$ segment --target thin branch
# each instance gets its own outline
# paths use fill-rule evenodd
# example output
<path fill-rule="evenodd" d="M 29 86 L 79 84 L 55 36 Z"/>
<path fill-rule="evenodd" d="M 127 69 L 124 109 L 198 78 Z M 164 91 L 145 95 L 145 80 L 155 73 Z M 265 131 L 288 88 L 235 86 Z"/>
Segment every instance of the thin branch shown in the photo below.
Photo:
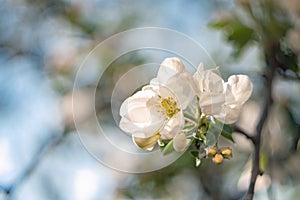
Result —
<path fill-rule="evenodd" d="M 0 191 L 6 193 L 4 194 L 9 195 L 10 191 L 10 189 L 1 185 L 0 186 Z"/>
<path fill-rule="evenodd" d="M 296 72 L 290 73 L 289 74 L 285 71 L 281 69 L 279 69 L 277 70 L 277 74 L 278 74 L 280 78 L 290 81 L 300 81 L 300 74 Z"/>
<path fill-rule="evenodd" d="M 9 187 L 0 186 L 1 189 L 6 193 L 8 198 L 6 199 L 12 199 L 14 190 L 18 188 L 32 173 L 34 171 L 41 161 L 44 155 L 50 150 L 61 142 L 64 138 L 66 134 L 64 132 L 64 134 L 57 136 L 51 137 L 44 142 L 39 148 L 36 152 L 36 153 L 29 165 L 14 183 Z"/>
<path fill-rule="evenodd" d="M 252 163 L 252 169 L 251 173 L 250 184 L 246 195 L 245 200 L 252 200 L 254 195 L 254 191 L 255 185 L 258 175 L 262 175 L 262 173 L 259 167 L 260 165 L 260 155 L 261 137 L 263 128 L 267 120 L 270 109 L 271 106 L 273 102 L 272 97 L 272 86 L 276 67 L 279 65 L 277 65 L 276 56 L 276 52 L 279 48 L 279 44 L 272 44 L 265 49 L 266 55 L 266 61 L 267 65 L 265 74 L 264 76 L 266 81 L 265 92 L 264 91 L 265 97 L 264 101 L 263 110 L 260 119 L 256 127 L 256 134 L 254 137 L 254 151 Z"/>
<path fill-rule="evenodd" d="M 296 81 L 300 82 L 300 78 L 299 75 L 294 76 L 290 75 L 283 74 L 279 73 L 280 77 L 284 79 L 284 80 L 291 81 Z"/>
<path fill-rule="evenodd" d="M 233 129 L 233 131 L 240 134 L 244 136 L 248 139 L 251 140 L 252 143 L 255 143 L 255 138 L 249 134 L 244 130 L 241 128 L 237 126 L 234 126 Z"/>

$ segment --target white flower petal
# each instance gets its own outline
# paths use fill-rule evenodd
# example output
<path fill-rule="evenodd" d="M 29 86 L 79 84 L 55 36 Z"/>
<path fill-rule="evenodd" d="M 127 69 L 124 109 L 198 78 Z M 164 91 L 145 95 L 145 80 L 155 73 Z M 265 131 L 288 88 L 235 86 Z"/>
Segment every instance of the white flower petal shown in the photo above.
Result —
<path fill-rule="evenodd" d="M 169 119 L 160 132 L 161 136 L 162 139 L 165 140 L 172 139 L 178 133 L 183 129 L 185 120 L 182 112 L 179 112 L 177 115 L 170 119 Z"/>
<path fill-rule="evenodd" d="M 222 111 L 222 107 L 225 102 L 225 95 L 223 94 L 216 94 L 202 93 L 199 100 L 200 105 L 201 109 L 202 112 L 207 115 L 213 115 L 218 114 Z"/>
<path fill-rule="evenodd" d="M 120 108 L 120 115 L 121 117 L 128 113 L 132 108 L 133 107 L 147 106 L 146 105 L 148 100 L 156 95 L 154 91 L 148 90 L 146 91 L 139 91 L 132 96 L 126 99 L 122 104 Z"/>
<path fill-rule="evenodd" d="M 155 89 L 159 88 L 159 93 L 163 98 L 171 96 L 171 97 L 175 97 L 181 109 L 185 109 L 195 96 L 194 87 L 194 82 L 192 79 L 192 75 L 188 72 L 186 70 L 183 64 L 179 58 L 174 57 L 172 58 L 167 58 L 162 62 L 156 78 L 152 79 L 150 83 Z"/>
<path fill-rule="evenodd" d="M 157 86 L 158 88 L 159 84 L 158 78 L 154 78 L 150 81 L 150 85 L 153 86 Z"/>
<path fill-rule="evenodd" d="M 200 97 L 202 95 L 200 94 L 204 92 L 215 93 L 213 94 L 219 93 L 223 93 L 223 85 L 224 81 L 217 73 L 213 72 L 213 69 L 208 70 L 204 70 L 202 62 L 198 67 L 197 71 L 195 72 L 193 76 L 197 89 L 197 93 Z"/>
<path fill-rule="evenodd" d="M 248 76 L 246 75 L 233 75 L 229 77 L 227 86 L 226 97 L 226 103 L 230 105 L 231 104 L 244 104 L 250 97 L 252 93 L 253 87 L 252 83 Z"/>
<path fill-rule="evenodd" d="M 221 112 L 222 106 L 225 102 L 225 98 L 224 89 L 223 85 L 224 83 L 223 79 L 211 69 L 212 70 L 204 70 L 203 64 L 201 63 L 198 68 L 196 73 L 193 76 L 194 81 L 196 86 L 196 92 L 199 98 L 199 102 L 201 109 L 204 114 L 211 115 L 217 114 Z"/>
<path fill-rule="evenodd" d="M 224 105 L 222 112 L 216 115 L 213 116 L 218 119 L 224 123 L 227 124 L 231 124 L 235 123 L 238 119 L 242 108 L 242 105 L 233 105 L 235 106 Z"/>
<path fill-rule="evenodd" d="M 175 57 L 170 57 L 172 58 L 167 58 L 161 63 L 157 76 L 158 81 L 163 84 L 164 84 L 173 76 L 179 73 L 181 73 L 185 71 L 185 68 L 183 64 L 179 58 Z"/>
<path fill-rule="evenodd" d="M 130 120 L 125 116 L 123 118 L 122 116 L 120 123 L 119 122 L 119 127 L 124 131 L 138 137 L 145 138 L 149 137 L 158 132 L 164 124 L 165 123 L 164 119 L 162 119 L 158 121 L 149 122 L 141 123 L 133 122 Z"/>
<path fill-rule="evenodd" d="M 180 133 L 176 135 L 173 140 L 173 146 L 175 151 L 179 152 L 183 152 L 189 145 L 191 141 L 190 139 L 187 139 L 184 133 Z"/>
<path fill-rule="evenodd" d="M 136 93 L 132 96 L 126 99 L 121 106 L 120 110 L 121 120 L 119 125 L 122 130 L 133 135 L 140 137 L 149 137 L 154 134 L 158 132 L 163 126 L 165 122 L 166 118 L 158 109 L 157 104 L 159 104 L 158 99 L 159 99 L 156 93 L 150 87 L 146 87 L 145 90 L 140 91 Z"/>
<path fill-rule="evenodd" d="M 128 104 L 129 98 L 127 98 L 121 105 L 119 114 L 120 114 L 121 117 L 125 115 L 128 111 Z"/>
<path fill-rule="evenodd" d="M 187 72 L 179 74 L 178 74 L 175 76 L 174 76 L 167 82 L 166 87 L 175 94 L 176 98 L 178 100 L 181 109 L 185 109 L 191 102 L 193 99 L 195 95 L 195 93 L 192 79 L 192 75 Z"/>

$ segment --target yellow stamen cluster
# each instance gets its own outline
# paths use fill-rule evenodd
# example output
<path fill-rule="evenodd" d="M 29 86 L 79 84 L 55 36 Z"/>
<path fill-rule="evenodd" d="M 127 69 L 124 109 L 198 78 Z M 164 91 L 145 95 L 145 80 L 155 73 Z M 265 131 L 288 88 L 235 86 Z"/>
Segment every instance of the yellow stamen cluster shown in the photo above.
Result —
<path fill-rule="evenodd" d="M 166 98 L 162 98 L 161 101 L 161 105 L 164 110 L 165 113 L 169 119 L 171 118 L 181 110 L 177 107 L 177 103 L 173 97 L 168 97 Z"/>

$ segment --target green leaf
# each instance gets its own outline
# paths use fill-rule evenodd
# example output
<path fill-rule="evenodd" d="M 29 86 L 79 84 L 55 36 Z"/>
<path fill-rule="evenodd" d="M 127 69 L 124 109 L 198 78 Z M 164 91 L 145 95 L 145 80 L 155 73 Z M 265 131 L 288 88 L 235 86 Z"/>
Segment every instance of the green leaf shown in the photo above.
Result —
<path fill-rule="evenodd" d="M 298 58 L 297 54 L 290 49 L 291 48 L 287 46 L 286 43 L 282 42 L 281 43 L 280 49 L 279 49 L 276 54 L 276 58 L 279 64 L 279 66 L 283 71 L 290 70 L 294 72 L 296 74 L 299 72 L 300 68 L 300 66 L 298 66 Z"/>
<path fill-rule="evenodd" d="M 228 18 L 224 18 L 219 20 L 219 21 L 212 23 L 208 26 L 212 27 L 210 28 L 219 29 L 226 33 L 227 41 L 230 43 L 235 47 L 233 54 L 235 57 L 239 57 L 243 49 L 245 48 L 249 41 L 253 40 L 255 37 L 255 33 L 253 29 L 247 26 L 237 19 L 237 17 L 232 17 Z"/>
<path fill-rule="evenodd" d="M 197 123 L 197 119 L 193 116 L 189 115 L 188 113 L 184 113 L 184 117 L 196 123 Z"/>
<path fill-rule="evenodd" d="M 166 155 L 174 151 L 173 142 L 173 140 L 169 141 L 171 142 L 167 142 L 169 143 L 164 147 L 162 152 L 164 156 L 165 155 Z"/>
<path fill-rule="evenodd" d="M 193 157 L 198 158 L 199 158 L 199 152 L 197 150 L 194 150 L 190 151 L 190 153 Z"/>
<path fill-rule="evenodd" d="M 194 129 L 195 127 L 196 129 L 196 125 L 192 124 L 188 124 L 190 125 L 186 125 L 183 129 L 184 130 L 188 130 L 189 131 Z"/>
<path fill-rule="evenodd" d="M 253 37 L 254 31 L 250 28 L 246 26 L 245 26 L 241 23 L 237 23 L 232 25 L 232 33 L 228 35 L 227 40 L 232 43 L 235 47 L 234 56 L 237 57 L 241 54 L 242 50 L 244 49 L 246 45 Z"/>
<path fill-rule="evenodd" d="M 213 22 L 209 24 L 209 27 L 216 29 L 222 29 L 228 26 L 231 22 L 231 20 L 229 19 L 222 19 L 219 21 Z"/>
<path fill-rule="evenodd" d="M 217 134 L 218 136 L 218 131 L 215 131 L 217 130 L 213 127 L 211 128 L 209 128 L 208 132 L 206 134 L 206 145 L 208 146 L 212 146 L 216 144 L 217 142 L 218 137 Z"/>
<path fill-rule="evenodd" d="M 235 143 L 235 142 L 232 136 L 232 131 L 233 133 L 232 127 L 226 124 L 224 124 L 223 129 L 221 133 L 222 136 L 231 141 L 234 143 Z"/>
<path fill-rule="evenodd" d="M 226 124 L 224 124 L 218 120 L 215 119 L 215 123 L 211 123 L 213 127 L 216 127 L 223 137 L 233 142 L 234 143 L 235 143 L 234 138 L 233 140 L 232 133 L 233 131 L 231 126 Z"/>
<path fill-rule="evenodd" d="M 222 130 L 222 129 L 217 126 L 219 124 L 216 124 L 210 123 L 209 127 L 206 134 L 206 145 L 209 146 L 214 146 L 217 142 Z"/>

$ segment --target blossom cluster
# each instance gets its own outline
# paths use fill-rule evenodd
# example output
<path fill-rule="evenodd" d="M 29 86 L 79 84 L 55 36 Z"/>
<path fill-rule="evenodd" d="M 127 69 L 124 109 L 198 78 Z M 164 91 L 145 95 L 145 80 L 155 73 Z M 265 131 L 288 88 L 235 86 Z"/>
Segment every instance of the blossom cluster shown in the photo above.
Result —
<path fill-rule="evenodd" d="M 119 125 L 122 130 L 132 135 L 133 141 L 137 146 L 145 150 L 153 150 L 157 143 L 163 149 L 164 154 L 173 151 L 184 152 L 191 143 L 195 144 L 197 151 L 195 158 L 208 157 L 209 142 L 206 134 L 211 126 L 222 123 L 227 124 L 231 124 L 237 121 L 243 105 L 248 100 L 251 95 L 253 87 L 248 75 L 231 75 L 226 83 L 218 74 L 216 69 L 204 70 L 203 64 L 200 64 L 197 70 L 194 74 L 188 72 L 181 60 L 175 57 L 167 58 L 161 63 L 156 77 L 150 81 L 149 85 L 145 86 L 124 101 L 120 108 L 120 113 L 121 119 Z M 218 141 L 214 141 L 213 147 Z M 205 152 L 203 156 L 202 150 Z"/>

